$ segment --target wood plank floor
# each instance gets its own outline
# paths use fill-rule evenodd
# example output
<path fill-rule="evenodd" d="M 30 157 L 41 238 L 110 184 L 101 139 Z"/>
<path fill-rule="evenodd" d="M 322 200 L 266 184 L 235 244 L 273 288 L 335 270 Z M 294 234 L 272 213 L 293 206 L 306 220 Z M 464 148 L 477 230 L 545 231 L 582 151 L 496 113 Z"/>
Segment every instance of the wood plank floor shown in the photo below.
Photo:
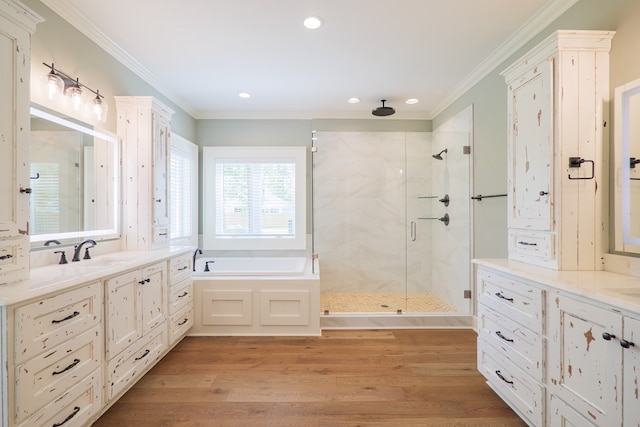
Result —
<path fill-rule="evenodd" d="M 95 423 L 95 427 L 154 426 L 293 426 L 297 427 L 354 426 L 525 426 L 512 410 L 499 399 L 476 370 L 476 333 L 470 330 L 411 330 L 323 331 L 322 337 L 187 337 L 177 346 Z"/>

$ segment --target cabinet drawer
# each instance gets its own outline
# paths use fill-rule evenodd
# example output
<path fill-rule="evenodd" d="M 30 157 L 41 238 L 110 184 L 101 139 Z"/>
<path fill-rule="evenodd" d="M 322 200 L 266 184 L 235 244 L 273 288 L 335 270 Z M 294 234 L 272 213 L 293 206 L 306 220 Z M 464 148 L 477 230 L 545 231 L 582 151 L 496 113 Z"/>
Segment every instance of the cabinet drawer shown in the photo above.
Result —
<path fill-rule="evenodd" d="M 176 284 L 191 277 L 192 271 L 192 255 L 188 254 L 184 254 L 173 258 L 169 262 L 169 281 L 170 285 Z"/>
<path fill-rule="evenodd" d="M 194 318 L 193 304 L 191 303 L 184 307 L 178 312 L 170 317 L 169 330 L 169 339 L 170 343 L 173 343 L 188 331 L 193 324 Z"/>
<path fill-rule="evenodd" d="M 167 347 L 167 331 L 166 322 L 161 325 L 149 334 L 143 337 L 134 344 L 127 348 L 115 358 L 109 361 L 107 369 L 107 399 L 109 400 L 116 396 L 122 391 L 126 389 L 149 369 L 163 353 Z"/>
<path fill-rule="evenodd" d="M 540 289 L 491 271 L 478 270 L 478 301 L 488 307 L 515 321 L 537 333 L 543 333 L 543 313 L 544 291 Z"/>
<path fill-rule="evenodd" d="M 489 385 L 521 416 L 527 419 L 531 425 L 542 426 L 544 418 L 544 390 L 542 385 L 523 372 L 502 355 L 496 353 L 486 346 L 478 346 L 478 368 L 488 381 Z"/>
<path fill-rule="evenodd" d="M 0 239 L 0 284 L 6 284 L 14 281 L 13 279 L 20 270 L 24 270 L 24 278 L 28 277 L 29 242 L 27 238 L 18 238 L 14 239 Z"/>
<path fill-rule="evenodd" d="M 555 258 L 554 241 L 554 235 L 550 233 L 519 230 L 514 230 L 509 230 L 508 249 L 512 258 L 525 260 L 529 257 L 542 258 L 540 259 L 551 260 Z"/>
<path fill-rule="evenodd" d="M 17 308 L 15 312 L 16 323 L 15 328 L 15 363 L 18 364 L 38 354 L 48 350 L 99 324 L 102 318 L 102 289 L 100 283 L 96 283 L 49 298 Z"/>
<path fill-rule="evenodd" d="M 15 397 L 16 418 L 20 421 L 56 399 L 73 384 L 101 367 L 102 341 L 101 327 L 96 327 L 59 346 L 24 363 L 16 368 Z"/>
<path fill-rule="evenodd" d="M 540 335 L 516 323 L 479 303 L 478 308 L 478 329 L 479 339 L 507 358 L 536 380 L 542 382 L 544 378 L 544 347 L 545 341 Z"/>
<path fill-rule="evenodd" d="M 193 284 L 190 278 L 175 286 L 170 288 L 169 306 L 169 314 L 173 314 L 175 313 L 187 305 L 193 303 Z"/>
<path fill-rule="evenodd" d="M 67 427 L 79 427 L 86 426 L 89 420 L 97 414 L 101 410 L 102 404 L 101 369 L 98 369 L 72 387 L 65 389 L 63 394 L 57 399 L 49 403 L 38 412 L 21 424 L 20 427 L 48 426 L 57 425 Z"/>

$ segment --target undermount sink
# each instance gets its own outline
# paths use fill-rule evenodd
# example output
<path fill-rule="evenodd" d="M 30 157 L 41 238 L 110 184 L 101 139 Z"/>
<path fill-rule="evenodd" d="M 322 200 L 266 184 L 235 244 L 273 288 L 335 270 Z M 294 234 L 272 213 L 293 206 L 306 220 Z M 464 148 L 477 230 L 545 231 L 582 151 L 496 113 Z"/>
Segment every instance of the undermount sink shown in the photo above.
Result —
<path fill-rule="evenodd" d="M 103 259 L 97 258 L 89 260 L 82 261 L 82 266 L 87 267 L 106 267 L 123 264 L 129 261 L 128 259 Z"/>

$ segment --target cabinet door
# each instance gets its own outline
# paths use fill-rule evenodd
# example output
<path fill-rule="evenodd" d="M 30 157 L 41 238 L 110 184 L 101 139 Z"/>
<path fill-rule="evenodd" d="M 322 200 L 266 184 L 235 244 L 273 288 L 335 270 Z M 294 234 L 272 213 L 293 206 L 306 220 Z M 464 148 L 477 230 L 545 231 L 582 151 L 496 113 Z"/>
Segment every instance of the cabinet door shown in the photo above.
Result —
<path fill-rule="evenodd" d="M 135 271 L 115 277 L 106 281 L 107 315 L 106 329 L 107 337 L 107 359 L 111 359 L 143 335 L 142 308 L 142 298 L 139 272 Z"/>
<path fill-rule="evenodd" d="M 160 263 L 143 269 L 140 282 L 140 288 L 142 296 L 142 310 L 143 334 L 146 334 L 166 319 L 167 308 L 166 275 L 166 270 L 165 263 Z"/>
<path fill-rule="evenodd" d="M 618 426 L 622 424 L 622 349 L 619 344 L 622 328 L 622 318 L 620 314 L 560 295 L 551 295 L 549 302 L 549 313 L 548 358 L 549 376 L 548 383 L 552 393 L 558 396 L 579 414 L 597 425 Z M 605 339 L 605 334 L 609 334 L 609 339 Z"/>
<path fill-rule="evenodd" d="M 3 81 L 0 87 L 0 192 L 2 199 L 0 206 L 0 238 L 21 236 L 28 240 L 28 193 L 20 192 L 20 188 L 28 188 L 30 184 L 28 172 L 29 104 L 29 75 L 30 71 L 29 40 L 29 33 L 0 14 L 0 71 Z"/>
<path fill-rule="evenodd" d="M 623 398 L 623 418 L 625 426 L 640 426 L 640 398 L 639 394 L 640 382 L 640 320 L 626 317 L 624 319 L 624 339 L 630 343 L 635 343 L 627 348 L 623 349 L 623 358 L 624 372 L 623 379 L 624 383 Z"/>
<path fill-rule="evenodd" d="M 509 228 L 515 228 L 546 231 L 551 230 L 552 206 L 551 202 L 553 143 L 553 62 L 549 59 L 534 67 L 530 71 L 508 86 L 508 106 L 509 140 L 508 164 Z"/>
<path fill-rule="evenodd" d="M 167 185 L 168 173 L 168 152 L 169 130 L 169 121 L 157 113 L 153 113 L 153 146 L 152 150 L 153 162 L 153 185 L 154 191 L 153 195 L 154 199 L 153 204 L 153 220 L 155 226 L 167 226 L 169 223 L 168 208 L 168 189 Z"/>

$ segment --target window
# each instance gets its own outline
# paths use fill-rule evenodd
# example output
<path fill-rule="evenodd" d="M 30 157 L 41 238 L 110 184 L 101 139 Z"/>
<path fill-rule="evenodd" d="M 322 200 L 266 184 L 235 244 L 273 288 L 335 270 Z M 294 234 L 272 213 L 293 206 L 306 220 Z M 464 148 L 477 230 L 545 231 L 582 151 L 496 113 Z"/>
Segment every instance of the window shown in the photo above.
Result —
<path fill-rule="evenodd" d="M 170 230 L 171 239 L 175 243 L 180 242 L 197 246 L 198 242 L 197 221 L 198 191 L 198 147 L 180 136 L 172 134 L 170 139 L 169 178 Z"/>
<path fill-rule="evenodd" d="M 203 246 L 207 249 L 304 249 L 306 240 L 306 187 L 305 183 L 306 171 L 306 147 L 204 147 L 204 225 Z"/>

